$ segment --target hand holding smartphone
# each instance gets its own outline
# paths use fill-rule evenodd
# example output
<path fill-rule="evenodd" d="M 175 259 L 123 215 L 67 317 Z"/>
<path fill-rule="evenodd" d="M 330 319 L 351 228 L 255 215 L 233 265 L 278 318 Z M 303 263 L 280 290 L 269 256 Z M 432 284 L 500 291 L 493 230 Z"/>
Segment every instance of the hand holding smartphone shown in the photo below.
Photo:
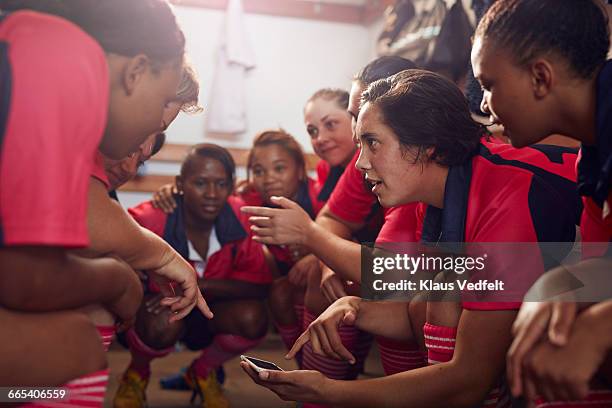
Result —
<path fill-rule="evenodd" d="M 275 364 L 271 362 L 244 355 L 240 355 L 240 359 L 245 362 L 258 373 L 265 370 L 284 371 L 283 369 L 279 367 Z"/>

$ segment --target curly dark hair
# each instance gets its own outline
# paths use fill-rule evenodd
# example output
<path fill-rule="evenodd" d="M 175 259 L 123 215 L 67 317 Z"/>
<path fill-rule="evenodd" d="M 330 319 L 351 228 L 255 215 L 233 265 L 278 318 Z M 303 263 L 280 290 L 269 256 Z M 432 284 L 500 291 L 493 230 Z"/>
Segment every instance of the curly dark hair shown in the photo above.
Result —
<path fill-rule="evenodd" d="M 598 0 L 497 0 L 488 10 L 478 25 L 475 36 L 494 43 L 499 47 L 509 50 L 519 65 L 525 65 L 534 58 L 551 52 L 567 60 L 572 70 L 581 78 L 591 78 L 600 66 L 605 62 L 610 45 L 610 37 L 607 14 Z"/>
<path fill-rule="evenodd" d="M 485 134 L 485 128 L 472 119 L 465 96 L 453 82 L 438 74 L 422 70 L 405 70 L 395 75 L 372 83 L 362 95 L 361 104 L 371 103 L 380 109 L 385 124 L 390 127 L 397 136 L 404 152 L 417 147 L 415 162 L 423 159 L 424 153 L 427 149 L 434 149 L 428 159 L 444 166 L 451 166 L 463 163 L 473 155 L 479 144 L 481 138 Z"/>

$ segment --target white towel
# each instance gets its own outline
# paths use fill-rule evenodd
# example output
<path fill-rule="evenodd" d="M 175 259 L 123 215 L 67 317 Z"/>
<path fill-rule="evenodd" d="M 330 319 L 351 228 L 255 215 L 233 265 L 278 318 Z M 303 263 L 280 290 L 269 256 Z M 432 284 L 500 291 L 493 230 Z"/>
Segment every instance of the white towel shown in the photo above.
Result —
<path fill-rule="evenodd" d="M 215 74 L 211 92 L 211 97 L 208 109 L 207 124 L 206 128 L 208 132 L 237 134 L 245 132 L 247 128 L 245 84 L 246 86 L 246 72 L 255 67 L 255 59 L 253 51 L 248 41 L 245 29 L 243 10 L 241 0 L 229 0 L 218 52 Z"/>

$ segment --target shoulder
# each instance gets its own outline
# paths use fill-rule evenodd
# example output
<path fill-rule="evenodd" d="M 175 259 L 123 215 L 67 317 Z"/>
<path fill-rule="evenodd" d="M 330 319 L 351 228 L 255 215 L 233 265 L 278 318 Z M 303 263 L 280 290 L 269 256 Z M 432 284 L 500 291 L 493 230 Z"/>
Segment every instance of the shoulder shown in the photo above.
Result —
<path fill-rule="evenodd" d="M 143 227 L 150 230 L 158 235 L 162 236 L 166 224 L 167 216 L 162 210 L 153 207 L 152 201 L 147 201 L 128 209 L 129 214 Z"/>

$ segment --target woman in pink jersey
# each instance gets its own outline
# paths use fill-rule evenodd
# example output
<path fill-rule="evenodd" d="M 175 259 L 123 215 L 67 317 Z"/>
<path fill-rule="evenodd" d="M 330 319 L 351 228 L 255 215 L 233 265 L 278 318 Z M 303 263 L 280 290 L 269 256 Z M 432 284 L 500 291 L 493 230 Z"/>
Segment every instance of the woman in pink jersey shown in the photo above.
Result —
<path fill-rule="evenodd" d="M 609 288 L 610 252 L 601 257 L 612 237 L 612 218 L 609 214 L 610 204 L 611 145 L 610 109 L 612 68 L 610 61 L 605 61 L 611 45 L 607 13 L 602 2 L 543 1 L 533 2 L 517 0 L 496 2 L 485 15 L 477 28 L 472 55 L 474 72 L 483 89 L 482 111 L 490 115 L 492 122 L 502 124 L 513 146 L 524 146 L 536 143 L 553 133 L 559 133 L 582 142 L 581 159 L 577 167 L 578 191 L 583 196 L 584 206 L 581 227 L 584 258 L 593 258 L 572 266 L 571 271 L 583 281 L 584 292 L 596 293 L 602 288 Z M 514 396 L 522 395 L 531 400 L 538 398 L 543 406 L 611 406 L 609 354 L 612 346 L 610 325 L 612 313 L 611 292 L 590 296 L 583 305 L 574 302 L 573 288 L 569 288 L 563 301 L 532 302 L 523 304 L 513 331 L 515 337 L 508 356 L 508 374 Z M 558 287 L 558 278 L 567 273 L 561 268 L 545 275 L 537 286 L 545 291 Z M 607 388 L 608 392 L 594 391 L 589 395 L 590 387 Z M 603 243 L 603 251 L 594 251 L 594 243 Z M 607 355 L 609 364 L 601 366 Z M 600 302 L 586 309 L 591 302 Z"/>
<path fill-rule="evenodd" d="M 357 165 L 364 173 L 381 204 L 387 207 L 418 201 L 425 204 L 419 232 L 423 242 L 520 242 L 573 240 L 575 217 L 570 207 L 550 210 L 559 199 L 544 179 L 510 161 L 500 160 L 480 143 L 484 130 L 472 120 L 464 96 L 453 83 L 435 74 L 417 70 L 408 70 L 371 85 L 363 95 L 356 131 L 362 148 Z M 503 388 L 503 371 L 506 351 L 510 340 L 510 328 L 516 314 L 517 302 L 511 303 L 464 301 L 460 303 L 428 302 L 424 337 L 430 362 L 429 366 L 378 379 L 349 382 L 330 380 L 314 371 L 276 372 L 266 371 L 258 375 L 242 365 L 256 382 L 269 388 L 284 398 L 337 405 L 362 406 L 472 406 L 483 403 L 487 406 L 509 406 L 509 399 Z M 367 302 L 355 297 L 346 297 L 337 301 L 316 321 L 296 344 L 296 349 L 310 339 L 314 348 L 329 355 L 351 359 L 338 345 L 337 327 L 344 323 L 395 339 L 422 338 L 419 327 L 414 326 L 405 304 L 394 302 Z M 532 259 L 534 268 L 540 270 L 543 262 L 535 252 L 533 258 L 524 257 L 523 262 Z M 255 228 L 256 233 L 266 235 L 266 225 Z M 503 185 L 498 182 L 500 176 L 506 181 Z"/>

